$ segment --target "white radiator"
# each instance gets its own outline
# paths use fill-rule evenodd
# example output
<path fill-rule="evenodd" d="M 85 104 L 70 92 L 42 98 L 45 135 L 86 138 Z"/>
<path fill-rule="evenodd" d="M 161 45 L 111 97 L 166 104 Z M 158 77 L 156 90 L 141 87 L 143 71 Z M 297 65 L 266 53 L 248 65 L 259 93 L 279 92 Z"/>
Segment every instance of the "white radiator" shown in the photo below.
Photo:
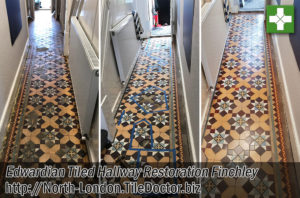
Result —
<path fill-rule="evenodd" d="M 140 46 L 140 42 L 136 37 L 135 28 L 132 14 L 129 14 L 110 30 L 112 39 L 115 56 L 118 68 L 118 70 L 121 82 L 126 82 L 129 77 L 136 60 Z"/>
<path fill-rule="evenodd" d="M 84 135 L 90 133 L 91 125 L 97 100 L 99 88 L 98 82 L 99 70 L 99 59 L 96 54 L 82 27 L 76 17 L 71 17 L 70 42 L 70 51 L 69 60 L 70 70 L 72 81 L 75 97 L 79 118 L 81 133 Z"/>

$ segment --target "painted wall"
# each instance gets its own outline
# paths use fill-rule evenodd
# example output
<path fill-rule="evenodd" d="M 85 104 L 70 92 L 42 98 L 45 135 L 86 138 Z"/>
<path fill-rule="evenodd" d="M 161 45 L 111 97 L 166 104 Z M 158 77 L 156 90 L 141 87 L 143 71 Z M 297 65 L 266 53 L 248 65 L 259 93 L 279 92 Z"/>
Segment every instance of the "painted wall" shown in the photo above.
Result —
<path fill-rule="evenodd" d="M 133 0 L 110 0 L 110 6 L 109 4 L 110 13 L 111 25 L 114 26 L 125 17 L 130 13 L 131 13 L 131 11 L 135 9 L 135 1 Z"/>
<path fill-rule="evenodd" d="M 13 90 L 14 90 L 14 85 L 18 70 L 20 68 L 20 64 L 25 47 L 28 37 L 28 31 L 26 9 L 25 0 L 20 0 L 20 4 L 22 21 L 22 27 L 21 31 L 12 47 L 10 36 L 8 19 L 6 10 L 6 6 L 5 1 L 0 1 L 0 36 L 1 40 L 0 49 L 0 138 L 2 138 L 7 123 L 6 122 L 10 112 L 9 111 L 11 107 L 9 107 L 9 103 L 15 98 L 10 98 Z M 1 140 L 0 144 L 3 142 Z"/>
<path fill-rule="evenodd" d="M 202 49 L 201 51 L 202 55 L 201 60 L 207 81 L 209 86 L 214 88 L 215 86 L 219 70 L 227 37 L 228 31 L 228 27 L 225 21 L 223 9 L 223 5 L 221 0 L 215 0 L 210 3 L 207 3 L 207 7 L 203 13 L 202 11 L 201 26 L 202 36 L 201 45 Z"/>
<path fill-rule="evenodd" d="M 299 106 L 300 96 L 300 74 L 298 66 L 296 60 L 290 41 L 288 34 L 273 34 L 272 36 L 274 44 L 275 51 L 274 55 L 276 59 L 277 66 L 279 69 L 278 73 L 281 81 L 281 86 L 282 88 L 284 108 L 287 116 L 288 125 L 292 147 L 293 156 L 295 161 L 300 162 L 300 110 Z M 293 0 L 281 0 L 281 5 L 286 5 L 293 4 Z M 276 4 L 275 0 L 271 3 Z"/>
<path fill-rule="evenodd" d="M 300 1 L 296 1 L 294 2 L 295 10 L 295 32 L 296 33 L 288 35 L 290 36 L 290 41 L 292 45 L 294 53 L 296 57 L 297 62 L 299 70 L 300 73 L 300 19 Z"/>
<path fill-rule="evenodd" d="M 182 26 L 183 30 L 183 37 L 182 35 L 183 41 L 185 54 L 185 58 L 187 62 L 189 69 L 191 66 L 191 50 L 193 34 L 193 21 L 194 13 L 193 9 L 195 5 L 194 0 L 186 0 L 184 1 L 183 10 L 183 15 L 184 13 Z"/>
<path fill-rule="evenodd" d="M 182 83 L 183 89 L 185 109 L 187 120 L 188 131 L 193 160 L 199 161 L 200 153 L 200 137 L 199 124 L 200 120 L 199 109 L 199 84 L 200 80 L 199 71 L 200 67 L 199 58 L 199 31 L 200 19 L 199 21 L 200 1 L 195 0 L 194 14 L 193 25 L 192 46 L 192 50 L 191 67 L 189 71 L 185 55 L 183 44 L 183 21 L 184 11 L 183 7 L 184 3 L 184 0 L 177 0 L 177 12 L 176 16 L 177 20 L 176 27 L 177 31 L 176 35 L 177 41 L 177 52 L 179 57 L 180 65 L 176 65 L 180 67 L 180 74 L 182 79 Z"/>
<path fill-rule="evenodd" d="M 65 25 L 65 18 L 66 4 L 66 0 L 61 0 L 60 3 L 60 8 L 59 21 L 61 25 L 61 28 L 63 29 L 61 29 L 64 33 Z"/>
<path fill-rule="evenodd" d="M 79 16 L 79 20 L 85 31 L 88 37 L 97 53 L 99 52 L 99 11 L 98 6 L 99 0 L 85 0 L 83 4 L 82 9 Z"/>

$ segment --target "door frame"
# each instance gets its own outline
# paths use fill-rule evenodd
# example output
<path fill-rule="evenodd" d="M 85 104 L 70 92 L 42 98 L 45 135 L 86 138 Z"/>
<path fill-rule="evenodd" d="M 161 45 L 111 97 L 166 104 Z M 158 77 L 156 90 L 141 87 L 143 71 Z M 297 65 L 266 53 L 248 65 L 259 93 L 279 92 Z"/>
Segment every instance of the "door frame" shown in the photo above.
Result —
<path fill-rule="evenodd" d="M 176 23 L 175 24 L 176 14 L 176 9 L 177 11 L 176 4 L 176 0 L 170 0 L 170 20 L 171 32 L 171 36 L 176 35 L 176 31 L 175 27 Z M 153 15 L 152 11 L 153 7 L 153 1 L 155 0 L 149 0 L 149 19 L 151 27 L 150 30 L 150 37 L 152 37 L 152 34 L 151 34 L 153 26 Z"/>

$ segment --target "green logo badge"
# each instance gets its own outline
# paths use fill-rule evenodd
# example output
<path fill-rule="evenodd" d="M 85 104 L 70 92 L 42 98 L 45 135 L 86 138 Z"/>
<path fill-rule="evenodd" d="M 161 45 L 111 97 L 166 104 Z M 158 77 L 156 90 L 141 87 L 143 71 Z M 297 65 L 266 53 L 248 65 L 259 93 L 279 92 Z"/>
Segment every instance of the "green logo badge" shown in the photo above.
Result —
<path fill-rule="evenodd" d="M 282 5 L 284 6 L 267 6 L 267 33 L 294 33 L 294 6 L 286 5 Z"/>

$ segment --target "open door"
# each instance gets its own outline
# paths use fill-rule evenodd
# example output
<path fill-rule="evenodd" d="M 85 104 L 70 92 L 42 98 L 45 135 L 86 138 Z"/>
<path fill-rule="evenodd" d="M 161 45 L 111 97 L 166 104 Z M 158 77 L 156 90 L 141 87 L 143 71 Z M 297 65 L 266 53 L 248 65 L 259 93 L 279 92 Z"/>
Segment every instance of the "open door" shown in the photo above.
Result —
<path fill-rule="evenodd" d="M 159 36 L 171 36 L 172 32 L 171 24 L 171 0 L 150 0 L 150 10 L 151 10 L 150 14 L 152 19 L 151 28 L 151 35 L 152 37 Z"/>
<path fill-rule="evenodd" d="M 174 0 L 139 0 L 135 2 L 135 10 L 138 14 L 140 18 L 141 22 L 144 32 L 141 36 L 143 38 L 149 38 L 155 36 L 171 36 L 172 32 L 172 25 L 171 27 L 172 21 L 172 1 Z"/>
<path fill-rule="evenodd" d="M 255 11 L 264 11 L 265 5 L 265 0 L 239 0 L 240 2 L 240 9 L 239 9 L 241 12 L 246 11 L 244 12 Z"/>

